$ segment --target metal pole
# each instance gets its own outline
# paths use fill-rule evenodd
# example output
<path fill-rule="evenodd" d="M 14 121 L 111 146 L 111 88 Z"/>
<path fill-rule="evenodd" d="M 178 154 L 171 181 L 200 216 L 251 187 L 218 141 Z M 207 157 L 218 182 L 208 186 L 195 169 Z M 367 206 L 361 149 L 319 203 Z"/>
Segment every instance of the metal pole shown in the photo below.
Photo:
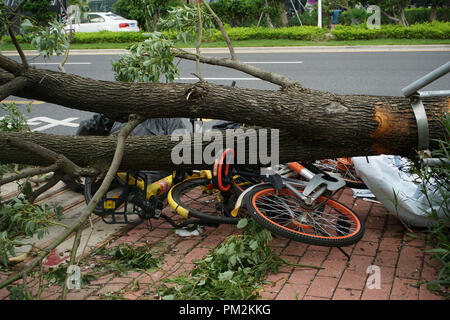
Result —
<path fill-rule="evenodd" d="M 407 86 L 402 89 L 402 92 L 406 98 L 414 94 L 419 90 L 449 72 L 450 72 L 450 61 L 436 69 Z"/>
<path fill-rule="evenodd" d="M 322 28 L 322 0 L 318 0 L 318 27 L 321 28 Z"/>
<path fill-rule="evenodd" d="M 438 90 L 436 91 L 423 91 L 419 92 L 419 94 L 421 98 L 436 97 L 445 97 L 450 96 L 450 90 Z"/>
<path fill-rule="evenodd" d="M 294 4 L 292 0 L 290 0 L 292 7 L 294 11 L 301 26 L 302 26 L 302 23 L 297 11 Z"/>

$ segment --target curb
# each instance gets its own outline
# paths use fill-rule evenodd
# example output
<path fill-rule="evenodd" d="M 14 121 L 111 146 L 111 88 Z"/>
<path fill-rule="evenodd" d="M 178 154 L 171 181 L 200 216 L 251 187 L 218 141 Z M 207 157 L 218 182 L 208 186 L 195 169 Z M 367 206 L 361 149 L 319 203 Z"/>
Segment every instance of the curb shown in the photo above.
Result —
<path fill-rule="evenodd" d="M 442 51 L 446 52 L 450 51 L 450 44 L 448 45 L 383 45 L 375 46 L 371 45 L 365 46 L 309 46 L 275 47 L 236 47 L 235 49 L 236 53 L 316 53 L 332 52 L 330 53 L 349 52 L 431 52 Z M 128 51 L 125 49 L 71 49 L 71 55 L 112 55 L 123 54 Z M 202 52 L 212 54 L 229 53 L 228 48 L 201 48 Z M 3 51 L 2 55 L 9 56 L 18 56 L 17 51 Z M 38 55 L 37 50 L 26 50 L 23 52 L 27 55 Z M 195 48 L 185 48 L 184 50 L 195 53 Z"/>

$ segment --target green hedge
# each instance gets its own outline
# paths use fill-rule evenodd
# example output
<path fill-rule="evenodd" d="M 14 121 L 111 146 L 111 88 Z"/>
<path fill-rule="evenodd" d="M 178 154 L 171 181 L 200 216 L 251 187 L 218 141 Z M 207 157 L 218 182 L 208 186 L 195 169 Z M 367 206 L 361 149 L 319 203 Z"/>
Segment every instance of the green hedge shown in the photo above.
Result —
<path fill-rule="evenodd" d="M 417 24 L 408 27 L 404 27 L 400 25 L 382 25 L 380 29 L 368 29 L 365 25 L 353 26 L 347 26 L 339 25 L 331 32 L 334 40 L 360 40 L 383 39 L 450 39 L 450 22 L 435 22 L 431 23 Z M 231 28 L 227 25 L 226 29 L 231 40 L 268 39 L 287 39 L 294 40 L 315 41 L 327 39 L 328 28 L 320 28 L 312 26 L 297 26 L 272 29 L 264 27 L 251 27 Z M 75 33 L 72 43 L 82 44 L 83 43 L 118 43 L 141 42 L 148 38 L 148 33 L 134 32 L 116 32 L 102 31 L 104 32 L 86 33 Z M 214 30 L 211 36 L 205 34 L 205 41 L 222 41 L 223 39 L 219 30 Z M 11 43 L 11 39 L 8 37 L 2 40 L 6 43 Z M 175 40 L 175 35 L 171 32 L 170 37 Z M 18 37 L 19 41 L 22 42 L 22 38 Z"/>
<path fill-rule="evenodd" d="M 271 29 L 264 27 L 232 28 L 228 29 L 227 32 L 231 40 L 267 39 L 281 39 L 304 40 L 321 40 L 325 38 L 325 34 L 329 31 L 325 28 L 321 28 L 310 26 L 296 26 L 292 27 Z M 209 40 L 212 41 L 218 41 L 223 40 L 220 31 L 215 31 Z"/>
<path fill-rule="evenodd" d="M 331 32 L 336 40 L 360 40 L 383 39 L 450 39 L 450 23 L 446 22 L 434 22 L 432 23 L 416 24 L 409 27 L 404 27 L 400 25 L 382 25 L 380 29 L 368 29 L 366 25 L 354 26 L 338 26 Z"/>
<path fill-rule="evenodd" d="M 137 42 L 141 42 L 148 38 L 145 33 L 139 32 L 119 32 L 101 31 L 103 32 L 83 33 L 75 33 L 71 43 L 106 43 L 104 42 L 111 43 L 116 43 Z"/>

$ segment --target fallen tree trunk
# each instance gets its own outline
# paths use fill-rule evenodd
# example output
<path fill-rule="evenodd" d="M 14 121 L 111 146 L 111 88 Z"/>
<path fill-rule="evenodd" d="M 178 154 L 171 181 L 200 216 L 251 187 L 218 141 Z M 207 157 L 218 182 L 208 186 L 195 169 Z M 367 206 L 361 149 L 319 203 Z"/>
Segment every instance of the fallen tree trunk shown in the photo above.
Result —
<path fill-rule="evenodd" d="M 114 120 L 125 121 L 131 113 L 147 118 L 170 117 L 197 117 L 229 120 L 263 127 L 280 129 L 280 161 L 288 161 L 345 156 L 384 154 L 413 155 L 417 147 L 417 132 L 416 123 L 409 99 L 398 97 L 358 95 L 340 95 L 293 86 L 279 91 L 245 89 L 202 82 L 194 84 L 178 83 L 172 84 L 128 83 L 100 81 L 74 75 L 33 68 L 26 68 L 12 60 L 0 55 L 0 67 L 4 69 L 0 74 L 0 85 L 8 83 L 17 76 L 26 79 L 26 86 L 20 86 L 14 94 L 21 97 L 41 100 L 80 110 L 101 113 Z M 115 138 L 68 137 L 32 134 L 26 135 L 22 138 L 31 140 L 67 157 L 78 165 L 83 166 L 110 160 L 114 148 Z M 128 144 L 123 167 L 138 167 L 151 161 L 153 169 L 169 166 L 170 150 L 178 143 L 170 141 L 170 137 L 131 137 Z M 423 101 L 429 118 L 430 140 L 439 138 L 442 133 L 440 118 L 450 108 L 450 98 L 431 98 Z M 6 145 L 7 134 L 0 133 L 0 149 L 9 151 L 0 156 L 0 162 L 24 162 L 39 165 L 47 163 L 29 154 L 24 159 L 23 152 Z M 96 156 L 92 159 L 93 150 Z"/>

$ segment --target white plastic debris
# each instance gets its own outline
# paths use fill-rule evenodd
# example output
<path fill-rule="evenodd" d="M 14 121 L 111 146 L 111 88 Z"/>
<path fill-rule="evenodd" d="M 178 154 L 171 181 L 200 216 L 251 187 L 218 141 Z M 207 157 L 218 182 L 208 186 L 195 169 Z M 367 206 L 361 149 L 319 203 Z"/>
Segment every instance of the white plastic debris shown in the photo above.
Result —
<path fill-rule="evenodd" d="M 356 198 L 376 198 L 376 196 L 368 189 L 354 189 L 352 188 L 353 193 L 353 197 Z"/>
<path fill-rule="evenodd" d="M 175 232 L 178 235 L 182 237 L 199 236 L 203 231 L 203 229 L 202 228 L 198 228 L 196 229 L 191 231 L 184 229 L 176 229 Z"/>
<path fill-rule="evenodd" d="M 417 175 L 413 174 L 408 170 L 409 164 L 409 159 L 397 156 L 379 155 L 381 156 L 359 157 L 353 157 L 354 165 L 357 173 L 375 196 L 378 201 L 382 203 L 390 213 L 396 216 L 402 221 L 414 227 L 425 227 L 434 222 L 429 216 L 432 211 L 428 200 L 422 192 L 423 183 Z M 445 214 L 439 205 L 443 201 L 439 193 L 433 190 L 433 180 L 426 184 L 428 191 L 428 196 L 431 200 L 433 207 L 439 217 L 444 218 Z"/>

